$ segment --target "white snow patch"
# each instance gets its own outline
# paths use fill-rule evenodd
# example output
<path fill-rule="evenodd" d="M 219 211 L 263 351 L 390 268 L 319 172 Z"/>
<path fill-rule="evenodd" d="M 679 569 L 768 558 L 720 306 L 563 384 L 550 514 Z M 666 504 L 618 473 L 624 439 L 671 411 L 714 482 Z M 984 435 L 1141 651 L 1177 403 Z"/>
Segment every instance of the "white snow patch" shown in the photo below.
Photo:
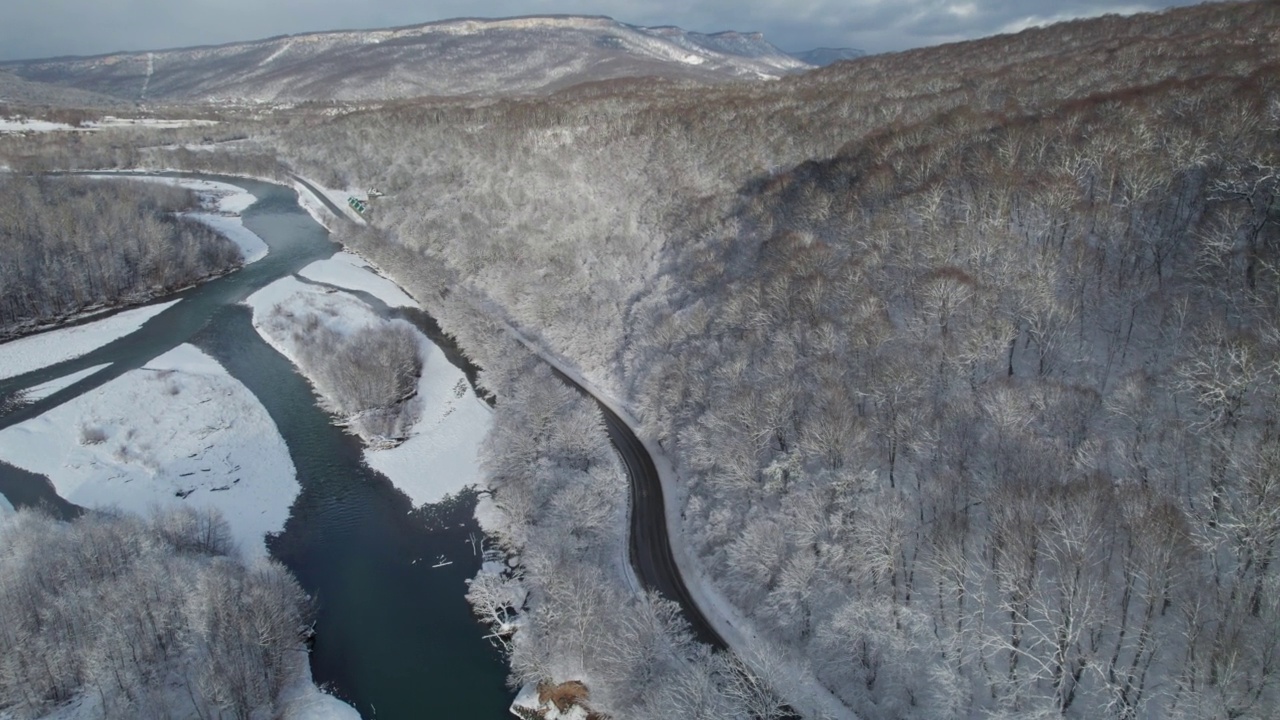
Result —
<path fill-rule="evenodd" d="M 406 441 L 393 448 L 365 448 L 364 457 L 369 466 L 385 475 L 417 505 L 434 503 L 469 486 L 482 484 L 478 450 L 492 422 L 489 407 L 475 396 L 461 371 L 448 362 L 442 350 L 418 333 L 424 359 L 423 372 L 418 384 L 419 414 Z M 277 305 L 301 319 L 315 317 L 342 335 L 384 322 L 370 307 L 349 294 L 302 283 L 294 278 L 282 278 L 253 294 L 245 302 L 254 310 L 254 326 L 266 341 L 298 366 L 292 334 L 272 335 L 263 324 L 267 316 Z"/>
<path fill-rule="evenodd" d="M 332 213 L 311 190 L 296 180 L 293 185 L 298 197 L 298 204 L 319 224 L 331 231 L 333 230 L 332 221 L 336 218 Z"/>
<path fill-rule="evenodd" d="M 0 522 L 3 522 L 4 518 L 15 511 L 13 506 L 2 493 L 0 496 Z"/>
<path fill-rule="evenodd" d="M 296 40 L 291 38 L 266 58 L 259 63 L 259 66 L 264 66 L 282 55 L 292 48 Z"/>
<path fill-rule="evenodd" d="M 498 507 L 489 494 L 483 494 L 478 498 L 474 513 L 477 522 L 486 535 L 495 535 L 506 529 L 508 522 L 505 512 Z"/>
<path fill-rule="evenodd" d="M 93 121 L 85 123 L 85 127 L 93 129 L 103 129 L 127 127 L 144 127 L 156 129 L 170 129 L 190 127 L 201 127 L 217 125 L 219 121 L 203 119 L 175 119 L 153 118 L 122 118 L 111 116 L 105 116 L 99 121 Z"/>
<path fill-rule="evenodd" d="M 350 290 L 363 291 L 378 298 L 391 307 L 419 307 L 418 303 L 393 282 L 378 274 L 362 259 L 352 253 L 343 251 L 336 254 L 329 259 L 314 262 L 302 269 L 298 274 L 307 279 Z"/>
<path fill-rule="evenodd" d="M 72 385 L 79 381 L 92 375 L 105 368 L 109 367 L 110 363 L 95 366 L 26 389 L 23 395 L 23 399 L 28 402 L 32 402 L 44 399 L 63 389 Z"/>
<path fill-rule="evenodd" d="M 68 124 L 25 118 L 0 118 L 0 134 L 30 133 L 38 133 L 58 131 L 69 131 L 75 129 Z"/>
<path fill-rule="evenodd" d="M 251 392 L 211 358 L 192 345 L 182 345 L 147 364 L 38 417 L 0 431 L 0 460 L 49 478 L 60 496 L 83 507 L 112 506 L 143 515 L 156 506 L 190 505 L 220 509 L 234 537 L 248 558 L 265 557 L 264 534 L 282 530 L 299 487 L 286 445 L 264 407 Z"/>
<path fill-rule="evenodd" d="M 360 720 L 360 715 L 353 707 L 321 690 L 314 685 L 309 662 L 304 662 L 298 678 L 291 684 L 283 689 L 280 696 L 281 716 L 284 720 Z"/>
<path fill-rule="evenodd" d="M 173 301 L 127 310 L 101 320 L 74 327 L 53 330 L 0 344 L 0 379 L 9 378 L 81 356 L 134 332 L 149 320 L 178 302 Z"/>
<path fill-rule="evenodd" d="M 350 294 L 304 283 L 292 277 L 284 277 L 268 285 L 249 296 L 244 302 L 253 310 L 253 324 L 265 341 L 297 366 L 298 362 L 292 337 L 274 336 L 264 331 L 263 324 L 267 316 L 277 305 L 299 316 L 319 315 L 331 329 L 346 335 L 362 328 L 376 325 L 382 321 L 372 309 Z"/>
<path fill-rule="evenodd" d="M 190 119 L 123 118 L 108 116 L 99 121 L 89 121 L 79 128 L 68 124 L 20 117 L 0 118 L 0 134 L 39 132 L 82 132 L 125 127 L 145 127 L 157 129 L 170 129 L 195 126 L 204 126 L 217 125 L 218 121 Z"/>
<path fill-rule="evenodd" d="M 422 336 L 421 341 L 426 359 L 418 387 L 421 410 L 410 437 L 400 445 L 389 449 L 366 449 L 364 455 L 367 464 L 388 477 L 395 486 L 407 494 L 416 506 L 438 502 L 467 486 L 484 486 L 478 455 L 482 443 L 492 423 L 491 411 L 485 403 L 475 396 L 462 371 L 448 362 L 441 349 Z"/>
<path fill-rule="evenodd" d="M 244 226 L 242 218 L 206 213 L 185 213 L 183 216 L 205 224 L 237 245 L 246 264 L 253 263 L 267 256 L 269 249 L 266 243 L 256 234 Z"/>

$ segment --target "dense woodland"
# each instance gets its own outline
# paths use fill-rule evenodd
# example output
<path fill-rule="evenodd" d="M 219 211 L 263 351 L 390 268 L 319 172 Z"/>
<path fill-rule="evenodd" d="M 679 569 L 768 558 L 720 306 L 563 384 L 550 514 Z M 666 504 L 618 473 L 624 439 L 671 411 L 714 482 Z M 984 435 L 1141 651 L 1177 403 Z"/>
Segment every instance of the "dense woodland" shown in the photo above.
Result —
<path fill-rule="evenodd" d="M 0 714 L 20 718 L 40 717 L 71 702 L 88 710 L 77 716 L 112 718 L 173 718 L 245 720 L 278 716 L 280 691 L 306 677 L 304 639 L 313 612 L 309 601 L 286 569 L 270 560 L 247 568 L 238 557 L 225 522 L 215 511 L 176 510 L 160 512 L 148 520 L 99 510 L 65 523 L 34 511 L 21 511 L 0 523 Z"/>
<path fill-rule="evenodd" d="M 6 200 L 0 207 L 0 339 L 97 307 L 138 303 L 239 266 L 242 260 L 238 247 L 203 224 L 177 215 L 199 205 L 194 193 L 162 184 L 63 177 L 33 177 L 7 174 L 0 175 L 0 195 Z"/>
<path fill-rule="evenodd" d="M 675 460 L 682 477 L 683 536 L 710 577 L 787 661 L 814 676 L 862 717 L 1274 718 L 1280 703 L 1280 441 L 1280 5 L 1223 2 L 1127 18 L 1105 17 L 961 44 L 861 59 L 780 81 L 695 89 L 647 80 L 582 85 L 549 98 L 472 102 L 406 101 L 348 113 L 299 111 L 254 131 L 300 172 L 335 187 L 381 187 L 374 225 L 343 237 L 413 292 L 480 365 L 499 402 L 486 467 L 524 569 L 514 587 L 472 589 L 478 607 L 503 627 L 509 600 L 527 590 L 526 623 L 510 646 L 515 680 L 584 678 L 596 708 L 620 718 L 767 716 L 776 702 L 754 682 L 771 658 L 720 659 L 694 644 L 664 602 L 634 593 L 617 570 L 621 523 L 599 525 L 626 502 L 619 478 L 599 453 L 600 424 L 504 335 L 501 320 L 519 327 L 626 403 Z"/>
<path fill-rule="evenodd" d="M 377 214 L 380 229 L 352 240 L 423 298 L 437 298 L 435 311 L 465 340 L 475 307 L 515 322 L 625 400 L 678 461 L 686 486 L 684 531 L 718 586 L 779 645 L 797 652 L 816 676 L 863 716 L 1272 717 L 1278 705 L 1280 464 L 1276 434 L 1280 362 L 1280 63 L 1280 11 L 1273 3 L 1222 4 L 1126 18 L 1105 17 L 964 44 L 863 59 L 781 82 L 693 91 L 640 82 L 582 87 L 553 98 L 469 106 L 412 104 L 284 129 L 279 141 L 302 170 L 389 191 Z"/>

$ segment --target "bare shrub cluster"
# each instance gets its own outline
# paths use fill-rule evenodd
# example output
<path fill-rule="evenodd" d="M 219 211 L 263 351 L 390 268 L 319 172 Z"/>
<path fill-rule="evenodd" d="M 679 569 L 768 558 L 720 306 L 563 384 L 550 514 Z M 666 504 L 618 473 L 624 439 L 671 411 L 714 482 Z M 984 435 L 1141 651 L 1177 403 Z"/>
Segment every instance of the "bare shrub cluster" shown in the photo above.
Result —
<path fill-rule="evenodd" d="M 315 385 L 326 408 L 340 417 L 341 422 L 367 441 L 392 443 L 405 438 L 418 416 L 417 386 L 423 367 L 419 333 L 404 320 L 387 321 L 349 331 L 331 325 L 318 313 L 295 313 L 283 307 L 275 307 L 267 319 L 270 333 L 291 338 L 293 351 L 304 373 Z"/>

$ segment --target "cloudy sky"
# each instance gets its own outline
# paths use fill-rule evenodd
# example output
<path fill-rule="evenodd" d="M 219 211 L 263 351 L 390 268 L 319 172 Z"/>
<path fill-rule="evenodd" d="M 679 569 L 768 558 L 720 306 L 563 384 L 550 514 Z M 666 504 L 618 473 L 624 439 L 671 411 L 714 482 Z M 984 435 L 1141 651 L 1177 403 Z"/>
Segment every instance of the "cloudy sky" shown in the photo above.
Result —
<path fill-rule="evenodd" d="M 704 32 L 728 29 L 762 31 L 769 40 L 786 50 L 802 50 L 820 46 L 855 47 L 878 53 L 1017 30 L 1057 20 L 1115 12 L 1127 13 L 1195 3 L 1199 0 L 696 0 L 340 0 L 4 0 L 0 42 L 0 59 L 99 54 L 123 50 L 143 50 L 257 39 L 275 35 L 323 30 L 387 27 L 458 17 L 497 17 L 550 13 L 607 15 L 625 22 L 647 25 L 669 24 Z"/>

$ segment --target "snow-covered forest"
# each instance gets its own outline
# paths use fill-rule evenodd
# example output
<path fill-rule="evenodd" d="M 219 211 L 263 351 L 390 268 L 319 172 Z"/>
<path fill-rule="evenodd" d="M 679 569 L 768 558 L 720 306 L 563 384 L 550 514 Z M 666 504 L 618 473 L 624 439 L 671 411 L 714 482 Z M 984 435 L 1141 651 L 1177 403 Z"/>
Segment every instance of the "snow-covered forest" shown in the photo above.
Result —
<path fill-rule="evenodd" d="M 872 57 L 773 82 L 697 88 L 640 80 L 590 84 L 548 97 L 485 101 L 402 101 L 355 110 L 307 110 L 248 130 L 300 173 L 330 187 L 380 187 L 368 228 L 345 230 L 341 239 L 378 264 L 422 302 L 476 363 L 498 402 L 485 463 L 507 550 L 520 555 L 521 571 L 476 580 L 472 601 L 508 640 L 515 681 L 584 679 L 595 710 L 620 718 L 768 716 L 778 701 L 749 669 L 774 663 L 815 678 L 862 718 L 1273 718 L 1280 703 L 1280 438 L 1280 6 L 1249 1 L 1077 21 L 979 41 Z M 767 657 L 724 659 L 695 644 L 665 602 L 636 591 L 625 571 L 625 489 L 595 414 L 504 332 L 509 322 L 626 406 L 678 465 L 683 541 L 693 548 L 700 570 L 774 651 Z M 39 163 L 83 162 L 41 155 Z"/>
<path fill-rule="evenodd" d="M 286 569 L 264 559 L 248 568 L 240 559 L 227 525 L 217 511 L 184 509 L 162 511 L 148 519 L 96 510 L 67 523 L 33 511 L 21 511 L 0 523 L 0 707 L 15 718 L 40 717 L 59 706 L 76 717 L 129 718 L 191 717 L 239 719 L 280 716 L 284 691 L 308 676 L 304 643 L 312 611 L 309 601 Z"/>
<path fill-rule="evenodd" d="M 1063 713 L 1073 717 L 1267 717 L 1276 710 L 1280 625 L 1276 564 L 1280 470 L 1275 433 L 1280 361 L 1280 93 L 1274 4 L 1228 3 L 1133 17 L 1086 20 L 970 43 L 865 59 L 774 83 L 689 91 L 637 82 L 573 90 L 552 98 L 475 106 L 401 104 L 280 133 L 287 157 L 312 176 L 387 190 L 373 230 L 353 241 L 420 297 L 432 297 L 445 325 L 465 323 L 464 302 L 511 321 L 626 402 L 678 461 L 687 493 L 683 531 L 718 587 L 780 647 L 789 648 L 850 707 L 868 717 L 953 717 Z"/>
<path fill-rule="evenodd" d="M 243 259 L 236 245 L 201 223 L 177 214 L 199 207 L 195 193 L 164 184 L 62 177 L 30 177 L 5 173 L 0 176 L 0 193 L 5 199 L 0 211 L 0 333 L 0 339 L 98 307 L 139 303 L 240 266 Z"/>

